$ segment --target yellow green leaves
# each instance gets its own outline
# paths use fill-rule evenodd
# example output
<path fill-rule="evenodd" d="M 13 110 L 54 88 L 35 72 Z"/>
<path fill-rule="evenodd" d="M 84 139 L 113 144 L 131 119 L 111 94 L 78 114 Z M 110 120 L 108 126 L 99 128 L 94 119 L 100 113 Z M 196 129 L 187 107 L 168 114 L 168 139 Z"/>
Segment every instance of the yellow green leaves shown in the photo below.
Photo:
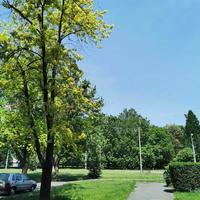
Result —
<path fill-rule="evenodd" d="M 7 42 L 9 38 L 7 34 L 7 32 L 5 29 L 4 31 L 0 33 L 0 43 L 2 43 Z"/>
<path fill-rule="evenodd" d="M 0 43 L 4 52 L 0 64 L 0 87 L 7 102 L 11 107 L 11 111 L 10 115 L 14 115 L 17 122 L 12 129 L 13 133 L 19 132 L 19 136 L 26 136 L 27 132 L 31 137 L 30 141 L 33 143 L 38 141 L 37 146 L 41 146 L 42 155 L 44 155 L 47 145 L 52 141 L 46 139 L 55 137 L 56 146 L 61 148 L 63 143 L 69 143 L 73 144 L 78 141 L 83 141 L 86 137 L 83 124 L 84 119 L 92 115 L 100 110 L 102 106 L 102 100 L 95 97 L 96 91 L 89 81 L 85 81 L 83 77 L 83 72 L 76 63 L 84 58 L 79 53 L 79 46 L 92 42 L 99 45 L 104 38 L 108 37 L 111 31 L 111 26 L 104 22 L 105 11 L 94 10 L 93 0 L 46 0 L 43 6 L 40 1 L 34 0 L 7 0 L 4 6 L 12 11 L 12 21 L 13 25 L 3 31 L 0 35 Z"/>
<path fill-rule="evenodd" d="M 86 134 L 85 133 L 81 133 L 81 135 L 79 137 L 80 140 L 85 140 L 86 138 Z"/>

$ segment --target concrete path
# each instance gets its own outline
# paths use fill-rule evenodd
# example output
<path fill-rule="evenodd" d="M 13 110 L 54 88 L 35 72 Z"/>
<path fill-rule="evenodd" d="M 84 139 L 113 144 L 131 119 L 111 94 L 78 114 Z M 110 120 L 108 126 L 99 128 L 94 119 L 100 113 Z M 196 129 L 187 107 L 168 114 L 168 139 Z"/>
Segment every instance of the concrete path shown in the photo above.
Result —
<path fill-rule="evenodd" d="M 135 191 L 132 193 L 130 195 L 128 199 L 129 200 L 173 200 L 173 190 L 169 188 L 165 187 L 163 183 L 137 183 L 136 186 Z"/>
<path fill-rule="evenodd" d="M 62 186 L 69 183 L 72 183 L 72 181 L 68 181 L 70 182 L 53 182 L 51 183 L 51 187 L 55 187 Z M 37 186 L 36 191 L 40 190 L 41 184 L 42 183 L 37 183 Z"/>

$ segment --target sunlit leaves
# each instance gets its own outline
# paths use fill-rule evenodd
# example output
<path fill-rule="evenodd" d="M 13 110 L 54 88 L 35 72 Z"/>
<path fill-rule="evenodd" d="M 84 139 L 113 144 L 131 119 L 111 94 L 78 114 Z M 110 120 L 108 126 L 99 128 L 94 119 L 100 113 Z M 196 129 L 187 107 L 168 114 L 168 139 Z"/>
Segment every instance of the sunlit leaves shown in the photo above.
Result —
<path fill-rule="evenodd" d="M 93 43 L 99 46 L 102 40 L 108 37 L 113 27 L 104 22 L 104 16 L 106 12 L 95 10 L 92 0 L 46 0 L 44 4 L 39 0 L 5 0 L 3 5 L 12 11 L 12 26 L 8 27 L 2 25 L 4 30 L 0 35 L 1 50 L 3 51 L 2 58 L 0 62 L 0 85 L 7 102 L 11 109 L 10 118 L 14 113 L 15 119 L 19 119 L 15 127 L 11 126 L 9 130 L 15 136 L 17 136 L 16 129 L 23 136 L 28 135 L 32 145 L 35 138 L 33 131 L 26 131 L 35 128 L 43 153 L 48 143 L 47 138 L 47 134 L 55 136 L 55 145 L 58 149 L 64 144 L 69 143 L 74 143 L 85 138 L 82 130 L 84 127 L 81 120 L 98 112 L 101 108 L 103 104 L 102 99 L 95 97 L 96 89 L 91 85 L 89 81 L 84 80 L 83 72 L 76 63 L 84 59 L 78 50 L 78 45 Z M 52 129 L 48 130 L 46 115 L 49 115 L 52 119 Z M 48 100 L 44 102 L 44 91 L 46 91 Z M 43 80 L 46 76 L 46 82 Z M 44 60 L 46 64 L 44 67 Z"/>

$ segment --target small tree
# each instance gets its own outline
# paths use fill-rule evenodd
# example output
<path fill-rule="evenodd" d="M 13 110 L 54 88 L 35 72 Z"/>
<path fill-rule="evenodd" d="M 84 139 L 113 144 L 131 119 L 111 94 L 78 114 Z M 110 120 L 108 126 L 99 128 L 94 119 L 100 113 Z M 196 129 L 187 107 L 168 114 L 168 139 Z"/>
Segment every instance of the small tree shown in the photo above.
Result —
<path fill-rule="evenodd" d="M 197 159 L 200 160 L 200 142 L 199 144 L 200 138 L 200 126 L 199 121 L 195 114 L 190 110 L 189 110 L 187 115 L 185 115 L 186 119 L 185 133 L 186 139 L 186 145 L 191 148 L 192 143 L 191 140 L 191 135 L 192 135 L 194 142 L 195 151 L 197 156 Z"/>
<path fill-rule="evenodd" d="M 102 123 L 102 118 L 99 116 L 95 118 L 97 119 L 88 119 L 89 121 L 89 127 L 88 125 L 87 130 L 88 128 L 86 145 L 87 155 L 87 165 L 89 172 L 88 176 L 91 178 L 96 178 L 100 177 L 101 173 L 102 165 L 102 152 L 105 142 L 105 138 L 103 134 L 101 121 Z"/>

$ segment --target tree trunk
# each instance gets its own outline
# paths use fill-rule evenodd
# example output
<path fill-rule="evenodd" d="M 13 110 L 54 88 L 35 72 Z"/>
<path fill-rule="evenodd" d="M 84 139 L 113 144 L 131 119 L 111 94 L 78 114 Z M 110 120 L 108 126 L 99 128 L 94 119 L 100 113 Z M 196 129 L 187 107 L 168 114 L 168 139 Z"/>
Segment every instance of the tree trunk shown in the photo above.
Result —
<path fill-rule="evenodd" d="M 22 168 L 22 172 L 23 174 L 27 174 L 28 170 L 28 163 L 26 162 Z"/>
<path fill-rule="evenodd" d="M 50 200 L 50 195 L 51 185 L 51 181 L 52 177 L 51 179 L 52 173 L 52 166 L 51 166 L 47 164 L 45 164 L 47 165 L 43 167 L 42 170 L 41 186 L 40 193 L 40 198 L 38 199 L 43 200 Z"/>
<path fill-rule="evenodd" d="M 22 173 L 27 174 L 29 166 L 29 155 L 30 157 L 26 144 L 21 150 L 18 146 L 14 148 L 14 149 L 16 156 L 20 163 L 19 164 L 20 168 L 22 169 Z"/>
<path fill-rule="evenodd" d="M 46 159 L 42 167 L 42 176 L 41 181 L 40 196 L 39 200 L 50 200 L 51 185 L 52 175 L 53 159 L 53 152 L 54 142 L 50 143 L 49 142 L 47 146 Z"/>

